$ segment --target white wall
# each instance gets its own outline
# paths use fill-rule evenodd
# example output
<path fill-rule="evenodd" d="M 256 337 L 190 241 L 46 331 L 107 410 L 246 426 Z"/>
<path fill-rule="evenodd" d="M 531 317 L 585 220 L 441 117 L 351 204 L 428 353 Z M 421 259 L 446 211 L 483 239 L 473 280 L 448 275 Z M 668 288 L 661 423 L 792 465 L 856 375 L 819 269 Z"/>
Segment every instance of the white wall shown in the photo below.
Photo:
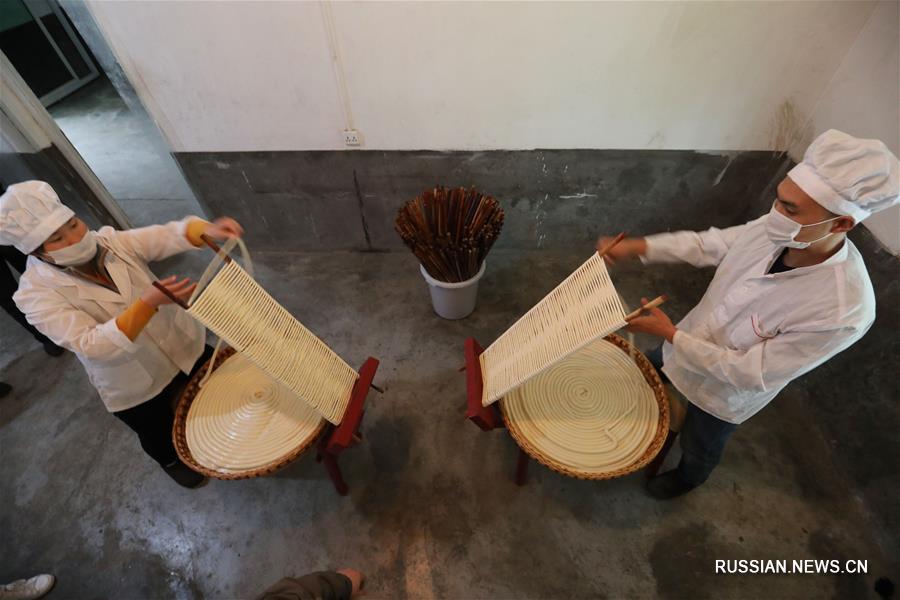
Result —
<path fill-rule="evenodd" d="M 818 134 L 830 128 L 838 129 L 859 137 L 881 139 L 896 155 L 900 157 L 900 4 L 895 0 L 881 0 L 826 88 L 812 114 L 811 121 L 813 133 Z M 865 223 L 877 238 L 894 254 L 900 254 L 900 205 L 872 216 Z M 791 153 L 802 157 L 803 147 Z"/>
<path fill-rule="evenodd" d="M 731 150 L 770 148 L 776 108 L 789 101 L 800 115 L 808 115 L 874 7 L 873 2 L 751 2 L 445 3 L 335 2 L 331 6 L 352 111 L 367 148 L 392 149 L 654 148 Z M 89 6 L 137 90 L 176 151 L 224 151 L 342 149 L 345 124 L 330 56 L 322 7 L 318 2 L 90 2 Z"/>
<path fill-rule="evenodd" d="M 368 149 L 492 149 L 585 148 L 727 150 L 791 149 L 800 154 L 812 135 L 830 127 L 885 140 L 897 152 L 898 86 L 896 0 L 840 2 L 598 2 L 592 3 L 418 2 L 123 2 L 88 0 L 90 9 L 137 92 L 175 151 L 344 150 L 342 131 L 353 123 Z M 872 230 L 896 253 L 900 250 L 900 209 L 870 221 Z"/>
<path fill-rule="evenodd" d="M 148 112 L 162 130 L 175 151 L 281 150 L 335 147 L 341 120 L 319 5 L 313 2 L 100 2 L 87 4 Z"/>

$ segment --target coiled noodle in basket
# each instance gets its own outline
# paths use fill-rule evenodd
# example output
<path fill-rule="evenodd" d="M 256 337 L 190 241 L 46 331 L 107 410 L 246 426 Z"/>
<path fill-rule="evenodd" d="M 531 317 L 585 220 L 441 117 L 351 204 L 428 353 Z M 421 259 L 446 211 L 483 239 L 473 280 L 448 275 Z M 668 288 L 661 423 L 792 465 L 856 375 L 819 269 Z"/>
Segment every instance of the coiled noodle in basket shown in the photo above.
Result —
<path fill-rule="evenodd" d="M 657 453 L 668 430 L 668 406 L 661 382 L 643 355 L 636 351 L 632 357 L 630 344 L 618 336 L 612 335 L 592 343 L 567 357 L 508 394 L 500 402 L 508 428 L 519 445 L 536 460 L 566 475 L 590 479 L 617 477 L 634 471 L 647 464 Z"/>
<path fill-rule="evenodd" d="M 213 375 L 195 395 L 188 409 L 185 421 L 185 438 L 193 460 L 202 467 L 218 474 L 231 475 L 253 471 L 283 460 L 310 445 L 326 425 L 326 420 L 285 386 L 274 380 L 239 353 L 234 353 L 216 368 Z"/>

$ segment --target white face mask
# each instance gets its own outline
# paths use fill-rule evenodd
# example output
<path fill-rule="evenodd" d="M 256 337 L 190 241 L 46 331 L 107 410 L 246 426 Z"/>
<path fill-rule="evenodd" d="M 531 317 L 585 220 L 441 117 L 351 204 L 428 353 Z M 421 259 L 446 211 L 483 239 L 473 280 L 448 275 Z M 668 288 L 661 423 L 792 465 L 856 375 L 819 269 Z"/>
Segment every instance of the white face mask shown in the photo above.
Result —
<path fill-rule="evenodd" d="M 809 227 L 821 224 L 841 218 L 839 216 L 816 223 L 806 225 L 802 225 L 793 220 L 776 210 L 774 203 L 766 221 L 766 231 L 770 241 L 777 246 L 800 249 L 808 248 L 811 244 L 819 241 L 833 234 L 835 232 L 830 232 L 814 240 L 808 241 L 798 241 L 794 239 L 799 232 L 805 227 Z"/>
<path fill-rule="evenodd" d="M 93 259 L 97 251 L 97 244 L 93 231 L 87 231 L 80 241 L 67 247 L 47 252 L 57 266 L 70 266 L 81 265 L 86 263 Z"/>

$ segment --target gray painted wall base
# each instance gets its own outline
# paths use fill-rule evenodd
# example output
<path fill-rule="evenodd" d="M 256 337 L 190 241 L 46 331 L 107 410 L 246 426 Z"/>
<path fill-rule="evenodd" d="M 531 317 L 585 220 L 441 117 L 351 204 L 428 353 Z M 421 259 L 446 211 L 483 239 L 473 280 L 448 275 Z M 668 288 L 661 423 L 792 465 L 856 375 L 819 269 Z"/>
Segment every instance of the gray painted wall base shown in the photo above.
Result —
<path fill-rule="evenodd" d="M 506 222 L 498 246 L 515 250 L 591 245 L 598 234 L 625 230 L 636 234 L 672 229 L 733 225 L 754 216 L 760 194 L 785 165 L 788 159 L 773 152 L 703 153 L 688 151 L 538 150 L 528 151 L 456 152 L 408 151 L 181 153 L 175 155 L 196 195 L 211 215 L 231 215 L 246 225 L 248 245 L 254 250 L 387 250 L 403 248 L 392 226 L 398 207 L 432 185 L 473 186 L 498 198 L 506 212 Z"/>

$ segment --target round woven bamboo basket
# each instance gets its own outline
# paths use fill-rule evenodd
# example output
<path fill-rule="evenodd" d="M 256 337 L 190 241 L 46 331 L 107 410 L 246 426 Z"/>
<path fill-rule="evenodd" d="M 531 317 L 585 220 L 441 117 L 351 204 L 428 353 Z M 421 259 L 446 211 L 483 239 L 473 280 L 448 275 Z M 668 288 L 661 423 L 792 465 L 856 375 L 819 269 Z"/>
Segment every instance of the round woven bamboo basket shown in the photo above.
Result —
<path fill-rule="evenodd" d="M 504 399 L 500 399 L 500 406 L 505 424 L 514 440 L 530 457 L 547 467 L 564 475 L 576 478 L 595 480 L 616 478 L 632 473 L 648 465 L 659 452 L 666 438 L 669 428 L 669 403 L 665 389 L 655 369 L 644 355 L 623 338 L 611 333 L 603 339 L 607 343 L 611 343 L 633 359 L 643 378 L 643 384 L 649 386 L 655 400 L 659 415 L 653 436 L 649 444 L 636 460 L 625 466 L 613 470 L 600 472 L 580 470 L 543 451 L 535 441 L 528 439 L 516 419 L 510 417 L 509 412 L 504 406 Z M 527 393 L 527 387 L 523 387 L 523 393 Z"/>
<path fill-rule="evenodd" d="M 223 472 L 200 464 L 192 453 L 188 444 L 187 423 L 190 409 L 200 390 L 200 383 L 210 365 L 208 360 L 190 380 L 182 394 L 176 408 L 173 432 L 173 440 L 178 455 L 182 461 L 192 469 L 211 478 L 231 480 L 259 477 L 273 473 L 287 466 L 312 447 L 328 427 L 328 423 L 324 418 L 320 419 L 317 427 L 294 448 L 272 461 L 255 468 L 237 472 Z M 216 376 L 214 371 L 235 354 L 235 349 L 226 346 L 215 357 L 215 363 L 210 381 Z"/>

